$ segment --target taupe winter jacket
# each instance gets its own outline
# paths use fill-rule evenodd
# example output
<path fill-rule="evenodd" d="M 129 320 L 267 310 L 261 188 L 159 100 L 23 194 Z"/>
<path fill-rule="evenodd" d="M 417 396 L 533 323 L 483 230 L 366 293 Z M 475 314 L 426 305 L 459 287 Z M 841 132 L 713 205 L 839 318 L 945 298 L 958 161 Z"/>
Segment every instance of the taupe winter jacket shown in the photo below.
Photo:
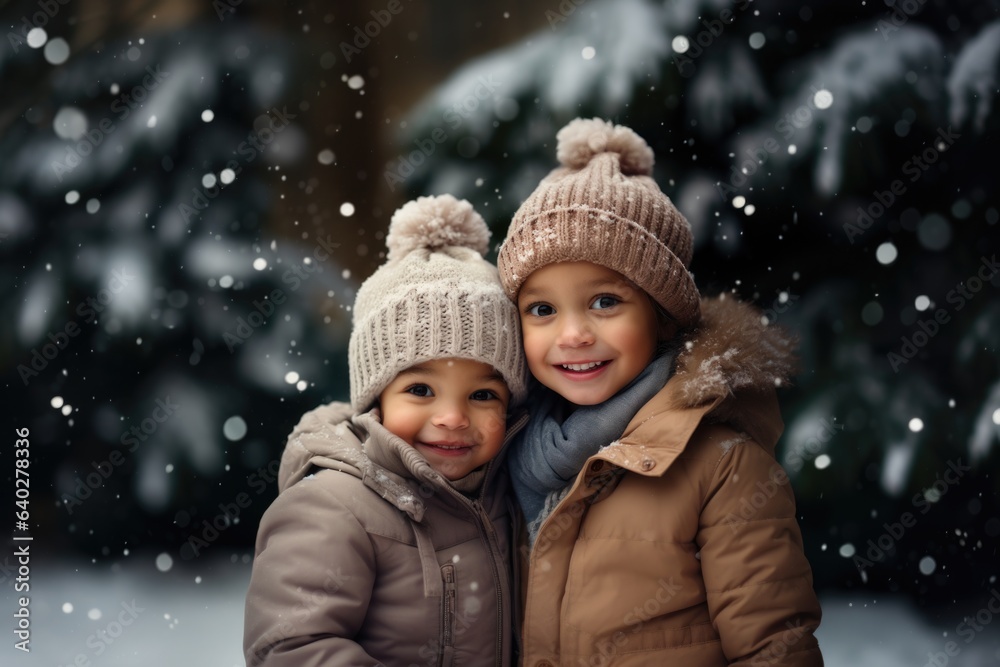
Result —
<path fill-rule="evenodd" d="M 283 455 L 279 476 L 279 495 L 261 520 L 246 607 L 244 649 L 248 666 L 279 667 L 509 665 L 512 659 L 512 638 L 511 523 L 516 513 L 506 492 L 507 481 L 494 460 L 487 465 L 482 488 L 470 498 L 457 491 L 411 447 L 382 427 L 375 413 L 353 416 L 347 404 L 332 403 L 306 414 L 290 436 Z M 508 439 L 524 422 L 508 431 Z"/>
<path fill-rule="evenodd" d="M 822 659 L 814 634 L 821 615 L 795 514 L 795 501 L 786 475 L 774 458 L 774 447 L 783 427 L 775 395 L 776 380 L 787 375 L 790 363 L 789 342 L 761 323 L 759 312 L 729 299 L 702 303 L 703 324 L 678 357 L 674 376 L 634 417 L 621 437 L 587 461 L 567 496 L 544 521 L 528 558 L 526 605 L 523 621 L 523 664 L 529 667 L 626 666 L 822 666 Z"/>

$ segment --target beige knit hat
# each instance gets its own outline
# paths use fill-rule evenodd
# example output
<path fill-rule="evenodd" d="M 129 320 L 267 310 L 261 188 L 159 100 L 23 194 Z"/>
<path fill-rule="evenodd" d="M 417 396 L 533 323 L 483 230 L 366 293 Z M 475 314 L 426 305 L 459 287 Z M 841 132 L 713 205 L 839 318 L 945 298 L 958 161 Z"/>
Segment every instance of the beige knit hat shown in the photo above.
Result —
<path fill-rule="evenodd" d="M 689 224 L 651 177 L 654 155 L 647 143 L 632 130 L 597 118 L 573 120 L 557 134 L 557 157 L 562 166 L 551 172 L 516 211 L 498 257 L 500 277 L 509 298 L 516 300 L 519 289 L 532 272 L 551 263 L 585 261 L 607 267 L 627 277 L 659 303 L 682 329 L 696 325 L 700 319 L 699 292 L 687 268 L 692 258 L 692 232 Z"/>
<path fill-rule="evenodd" d="M 367 410 L 399 372 L 420 363 L 440 358 L 462 358 L 483 362 L 495 368 L 502 375 L 511 392 L 511 405 L 520 402 L 526 393 L 527 371 L 520 340 L 520 325 L 516 307 L 506 298 L 498 279 L 497 270 L 481 256 L 487 251 L 490 233 L 486 224 L 470 203 L 447 194 L 435 197 L 422 197 L 408 203 L 394 213 L 387 238 L 388 260 L 358 290 L 353 312 L 353 328 L 349 344 L 349 361 L 352 407 L 358 411 Z"/>

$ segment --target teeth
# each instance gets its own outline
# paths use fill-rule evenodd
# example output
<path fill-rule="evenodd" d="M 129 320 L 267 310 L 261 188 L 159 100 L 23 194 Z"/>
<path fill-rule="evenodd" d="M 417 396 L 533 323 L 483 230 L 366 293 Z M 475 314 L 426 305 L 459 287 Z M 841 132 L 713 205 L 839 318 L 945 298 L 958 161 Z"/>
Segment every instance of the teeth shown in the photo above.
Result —
<path fill-rule="evenodd" d="M 584 364 L 562 364 L 563 368 L 574 371 L 585 371 L 600 366 L 605 362 L 591 362 Z"/>

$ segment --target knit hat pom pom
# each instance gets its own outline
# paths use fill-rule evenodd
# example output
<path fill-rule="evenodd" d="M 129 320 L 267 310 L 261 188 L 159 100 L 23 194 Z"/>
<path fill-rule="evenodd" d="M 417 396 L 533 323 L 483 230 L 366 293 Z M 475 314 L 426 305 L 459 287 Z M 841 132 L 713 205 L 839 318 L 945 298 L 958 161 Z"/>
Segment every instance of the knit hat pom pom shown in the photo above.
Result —
<path fill-rule="evenodd" d="M 621 173 L 628 175 L 651 175 L 654 161 L 653 151 L 641 137 L 629 128 L 615 125 L 599 118 L 592 119 L 575 119 L 557 133 L 557 158 L 562 165 L 570 168 L 581 169 L 587 165 L 594 156 L 603 153 L 615 153 L 619 154 Z"/>
<path fill-rule="evenodd" d="M 426 248 L 432 250 L 450 246 L 468 247 L 485 256 L 489 248 L 490 232 L 485 222 L 468 201 L 456 199 L 452 194 L 430 197 L 421 197 L 409 202 L 396 211 L 392 218 L 386 240 L 389 261 L 400 259 L 416 249 Z"/>

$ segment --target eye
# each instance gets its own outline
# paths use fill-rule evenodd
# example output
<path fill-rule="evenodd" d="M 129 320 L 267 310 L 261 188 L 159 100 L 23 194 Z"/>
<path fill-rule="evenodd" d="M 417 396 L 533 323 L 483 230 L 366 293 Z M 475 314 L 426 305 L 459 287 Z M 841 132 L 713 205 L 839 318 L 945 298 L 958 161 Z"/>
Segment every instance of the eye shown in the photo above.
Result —
<path fill-rule="evenodd" d="M 617 297 L 609 295 L 600 295 L 591 303 L 591 308 L 596 309 L 609 309 L 621 303 L 620 299 Z"/>
<path fill-rule="evenodd" d="M 404 392 L 420 397 L 429 397 L 433 396 L 433 393 L 429 386 L 425 384 L 416 384 L 407 388 Z"/>
<path fill-rule="evenodd" d="M 555 311 L 553 307 L 547 304 L 541 303 L 529 305 L 525 312 L 536 317 L 546 317 L 552 315 Z"/>
<path fill-rule="evenodd" d="M 486 389 L 481 389 L 472 393 L 471 398 L 474 401 L 481 401 L 498 400 L 499 398 L 496 392 Z"/>

